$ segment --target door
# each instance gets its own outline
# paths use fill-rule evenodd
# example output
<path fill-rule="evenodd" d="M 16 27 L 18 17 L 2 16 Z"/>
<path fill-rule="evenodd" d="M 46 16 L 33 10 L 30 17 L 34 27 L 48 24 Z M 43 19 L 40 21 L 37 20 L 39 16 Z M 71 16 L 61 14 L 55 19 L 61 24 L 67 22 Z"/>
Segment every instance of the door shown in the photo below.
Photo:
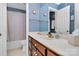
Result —
<path fill-rule="evenodd" d="M 74 22 L 75 26 L 75 29 L 79 29 L 79 3 L 76 3 L 75 6 L 75 24 Z"/>
<path fill-rule="evenodd" d="M 59 10 L 58 10 L 57 14 L 56 27 L 56 32 L 61 33 L 66 33 L 64 34 L 69 33 L 69 29 L 70 19 L 70 6 L 68 6 L 63 8 Z"/>
<path fill-rule="evenodd" d="M 6 10 L 6 4 L 2 3 L 0 3 L 0 56 L 4 56 L 7 55 L 7 49 L 6 45 L 7 37 L 7 22 L 6 13 L 7 15 Z"/>

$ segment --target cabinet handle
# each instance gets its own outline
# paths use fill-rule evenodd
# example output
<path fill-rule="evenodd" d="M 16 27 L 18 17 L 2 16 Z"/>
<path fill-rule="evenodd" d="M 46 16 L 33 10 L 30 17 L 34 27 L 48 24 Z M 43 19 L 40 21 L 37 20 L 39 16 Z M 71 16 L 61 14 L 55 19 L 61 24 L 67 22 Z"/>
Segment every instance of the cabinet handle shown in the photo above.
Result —
<path fill-rule="evenodd" d="M 36 54 L 36 52 L 32 52 L 35 54 Z"/>
<path fill-rule="evenodd" d="M 38 54 L 35 54 L 36 57 Z"/>
<path fill-rule="evenodd" d="M 36 47 L 36 44 L 35 45 Z"/>

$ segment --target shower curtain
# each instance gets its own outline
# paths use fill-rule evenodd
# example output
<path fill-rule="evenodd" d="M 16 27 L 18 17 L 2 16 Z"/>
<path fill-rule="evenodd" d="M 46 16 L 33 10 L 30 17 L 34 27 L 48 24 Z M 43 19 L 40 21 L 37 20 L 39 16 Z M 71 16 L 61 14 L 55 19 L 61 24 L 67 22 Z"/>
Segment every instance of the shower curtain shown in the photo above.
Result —
<path fill-rule="evenodd" d="M 8 41 L 12 41 L 23 40 L 26 38 L 26 14 L 24 13 L 18 12 L 14 11 L 16 12 L 12 11 L 8 11 L 7 16 L 8 14 L 7 18 L 8 22 Z"/>

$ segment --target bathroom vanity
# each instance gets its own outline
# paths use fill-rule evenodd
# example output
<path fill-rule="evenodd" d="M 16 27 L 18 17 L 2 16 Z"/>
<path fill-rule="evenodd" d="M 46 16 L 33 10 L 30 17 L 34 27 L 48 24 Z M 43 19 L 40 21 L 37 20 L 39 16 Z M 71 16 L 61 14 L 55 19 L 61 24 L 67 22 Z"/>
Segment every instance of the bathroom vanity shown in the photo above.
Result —
<path fill-rule="evenodd" d="M 69 43 L 66 37 L 61 37 L 63 36 L 62 34 L 60 38 L 56 39 L 57 38 L 50 38 L 46 36 L 48 35 L 42 32 L 38 33 L 39 32 L 30 32 L 28 38 L 29 36 L 29 44 L 28 48 L 29 46 L 29 51 L 28 52 L 30 56 L 78 56 L 79 54 L 78 49 L 79 51 L 79 46 L 74 46 L 70 44 Z"/>
<path fill-rule="evenodd" d="M 56 53 L 50 49 L 46 46 L 41 43 L 30 36 L 29 37 L 29 55 L 32 56 L 58 56 L 60 55 Z"/>

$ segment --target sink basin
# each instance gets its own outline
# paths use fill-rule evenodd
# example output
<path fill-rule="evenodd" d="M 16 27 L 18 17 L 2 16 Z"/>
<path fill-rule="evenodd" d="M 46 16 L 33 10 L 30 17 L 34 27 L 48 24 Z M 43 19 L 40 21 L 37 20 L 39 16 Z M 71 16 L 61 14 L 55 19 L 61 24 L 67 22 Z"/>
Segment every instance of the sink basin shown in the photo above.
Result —
<path fill-rule="evenodd" d="M 79 36 L 70 36 L 68 40 L 68 43 L 75 46 L 79 46 Z"/>

